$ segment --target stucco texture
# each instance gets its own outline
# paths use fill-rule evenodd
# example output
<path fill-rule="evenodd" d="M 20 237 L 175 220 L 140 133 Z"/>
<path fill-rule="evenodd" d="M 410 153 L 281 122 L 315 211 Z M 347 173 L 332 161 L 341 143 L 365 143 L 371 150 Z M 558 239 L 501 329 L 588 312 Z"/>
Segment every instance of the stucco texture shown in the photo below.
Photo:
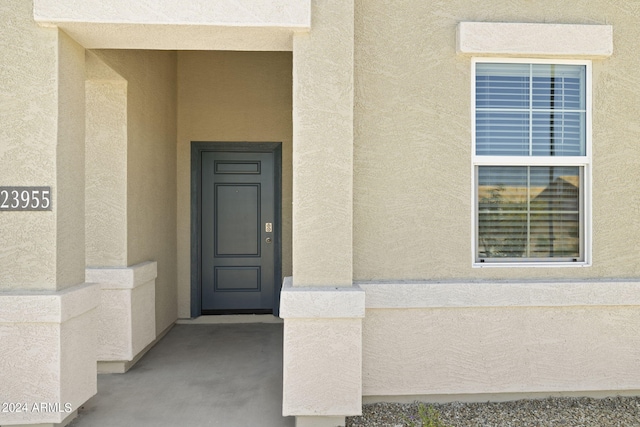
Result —
<path fill-rule="evenodd" d="M 626 1 L 566 2 L 539 0 L 525 2 L 493 1 L 490 8 L 483 3 L 460 0 L 437 2 L 410 1 L 401 3 L 357 0 L 355 17 L 354 202 L 354 280 L 444 280 L 541 278 L 631 278 L 640 275 L 637 251 L 640 240 L 640 221 L 635 213 L 640 209 L 640 194 L 633 184 L 640 179 L 637 110 L 640 94 L 637 75 L 640 60 L 636 53 L 640 29 L 637 5 Z M 471 83 L 471 62 L 469 57 L 456 54 L 456 26 L 462 21 L 562 23 L 577 24 L 608 24 L 613 26 L 614 52 L 610 58 L 593 60 L 593 164 L 592 168 L 593 266 L 584 268 L 472 268 Z"/>
<path fill-rule="evenodd" d="M 460 0 L 441 2 L 408 1 L 401 4 L 357 0 L 355 24 L 354 195 L 354 278 L 366 292 L 367 310 L 363 325 L 363 395 L 370 396 L 457 396 L 464 394 L 505 394 L 637 390 L 640 386 L 637 370 L 637 300 L 623 296 L 637 294 L 640 265 L 636 260 L 640 238 L 640 195 L 633 184 L 640 178 L 637 114 L 640 96 L 637 74 L 640 60 L 635 52 L 640 31 L 637 5 L 625 1 L 565 2 L 538 0 L 525 2 L 493 1 L 490 8 L 485 3 Z M 472 206 L 471 57 L 456 54 L 456 27 L 461 22 L 515 22 L 613 25 L 613 56 L 592 61 L 592 266 L 573 268 L 472 268 Z"/>
<path fill-rule="evenodd" d="M 361 413 L 362 379 L 362 350 L 361 345 L 362 319 L 319 319 L 286 319 L 284 327 L 284 346 L 283 363 L 285 367 L 283 378 L 283 415 L 319 416 L 356 415 Z"/>
<path fill-rule="evenodd" d="M 126 172 L 120 168 L 119 174 L 126 173 L 126 255 L 115 253 L 116 260 L 126 259 L 126 267 L 148 261 L 157 261 L 158 275 L 156 282 L 156 332 L 160 333 L 176 320 L 176 236 L 175 232 L 176 210 L 176 187 L 175 183 L 176 163 L 176 53 L 159 51 L 100 50 L 92 52 L 103 62 L 127 82 L 126 119 L 127 126 L 126 145 Z M 122 160 L 121 156 L 115 159 L 117 166 Z M 116 186 L 117 193 L 122 197 L 122 190 Z M 108 260 L 99 266 L 110 265 Z M 117 249 L 123 244 L 116 244 Z"/>
<path fill-rule="evenodd" d="M 353 30 L 353 1 L 332 2 L 318 1 L 312 4 L 312 31 L 308 34 L 295 34 L 293 60 L 294 86 L 293 92 L 294 144 L 293 171 L 294 175 L 293 197 L 294 207 L 293 235 L 295 243 L 293 257 L 293 286 L 350 286 L 352 281 L 353 175 Z"/>
<path fill-rule="evenodd" d="M 179 2 L 171 1 L 140 0 L 133 2 L 125 0 L 111 0 L 107 2 L 99 0 L 35 0 L 34 5 L 34 17 L 37 22 L 57 25 L 87 48 L 181 50 L 226 50 L 249 51 L 275 50 L 280 51 L 291 51 L 291 32 L 308 30 L 310 23 L 310 0 L 220 0 L 213 2 L 206 0 L 184 0 Z"/>
<path fill-rule="evenodd" d="M 52 28 L 43 29 L 36 26 L 31 19 L 31 2 L 11 1 L 0 4 L 0 18 L 3 30 L 0 34 L 0 79 L 1 83 L 0 92 L 0 163 L 12 166 L 0 168 L 0 183 L 11 186 L 51 186 L 53 210 L 49 211 L 3 213 L 0 230 L 0 289 L 60 289 L 83 282 L 84 256 L 84 50 L 64 33 Z"/>
<path fill-rule="evenodd" d="M 637 361 L 640 356 L 637 334 L 640 327 L 636 306 L 576 307 L 498 307 L 367 310 L 363 325 L 363 394 L 371 396 L 408 395 L 427 395 L 494 394 L 569 391 L 637 390 L 640 383 Z"/>
<path fill-rule="evenodd" d="M 34 0 L 34 18 L 39 21 L 69 21 L 99 23 L 109 22 L 114 23 L 193 25 L 198 24 L 206 25 L 249 26 L 261 26 L 303 27 L 308 26 L 310 0 L 219 0 L 215 2 L 209 2 L 205 0 L 190 0 L 179 3 L 173 2 L 159 2 L 144 0 L 133 3 L 123 0 L 111 0 L 107 2 L 96 0 L 78 2 L 77 0 Z"/>
<path fill-rule="evenodd" d="M 90 267 L 95 266 L 106 266 L 121 267 L 127 265 L 127 82 L 91 52 L 87 52 L 86 63 L 87 80 L 85 85 L 86 101 L 86 141 L 85 156 L 86 160 L 85 223 L 86 265 Z"/>
<path fill-rule="evenodd" d="M 71 404 L 71 411 L 75 411 L 97 391 L 95 315 L 99 292 L 97 286 L 83 284 L 60 291 L 8 295 L 0 299 L 0 340 L 4 352 L 0 362 L 0 394 L 4 402 L 27 403 L 27 409 L 22 411 L 4 411 L 0 416 L 1 425 L 49 423 L 61 422 L 68 413 L 32 411 L 34 403 L 45 402 Z"/>
<path fill-rule="evenodd" d="M 98 340 L 97 357 L 99 362 L 110 361 L 131 361 L 149 344 L 156 339 L 155 293 L 155 280 L 157 276 L 157 262 L 148 262 L 127 268 L 87 269 L 87 280 L 100 285 L 100 302 L 97 312 Z"/>
<path fill-rule="evenodd" d="M 178 52 L 178 221 L 177 225 L 178 243 L 178 285 L 179 317 L 190 317 L 191 240 L 190 235 L 191 193 L 191 141 L 244 142 L 282 142 L 282 268 L 283 276 L 291 275 L 291 240 L 292 135 L 291 52 L 190 52 Z"/>

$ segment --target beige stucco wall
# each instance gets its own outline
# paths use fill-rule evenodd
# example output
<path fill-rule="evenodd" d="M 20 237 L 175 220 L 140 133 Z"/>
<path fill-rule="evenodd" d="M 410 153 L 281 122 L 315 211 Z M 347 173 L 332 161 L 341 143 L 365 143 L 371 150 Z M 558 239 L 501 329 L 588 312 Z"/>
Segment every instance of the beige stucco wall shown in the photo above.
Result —
<path fill-rule="evenodd" d="M 632 213 L 640 208 L 640 194 L 632 183 L 640 179 L 637 114 L 640 91 L 635 83 L 640 60 L 634 53 L 640 33 L 638 16 L 629 2 L 595 2 L 578 9 L 562 2 L 542 0 L 518 2 L 495 1 L 490 5 L 461 0 L 438 2 L 408 1 L 400 8 L 380 2 L 356 0 L 354 198 L 354 278 L 366 292 L 367 311 L 363 323 L 363 394 L 367 396 L 443 396 L 455 399 L 464 394 L 509 395 L 574 391 L 579 393 L 640 389 L 640 377 L 634 374 L 638 357 L 637 318 L 640 264 L 636 260 L 635 242 L 640 241 L 640 225 Z M 613 56 L 593 60 L 593 159 L 592 168 L 593 266 L 574 268 L 472 268 L 471 58 L 456 52 L 456 27 L 463 21 L 605 24 L 613 25 Z"/>
<path fill-rule="evenodd" d="M 640 208 L 640 193 L 632 183 L 640 178 L 637 162 L 640 155 L 636 114 L 640 90 L 635 83 L 640 60 L 636 54 L 640 19 L 630 2 L 593 2 L 583 8 L 551 0 L 523 2 L 494 1 L 489 8 L 484 3 L 461 0 L 439 2 L 407 1 L 400 7 L 390 3 L 358 0 L 356 4 L 355 81 L 354 280 L 414 279 L 418 280 L 540 278 L 632 278 L 640 274 L 634 242 L 640 241 L 640 227 L 633 213 Z M 523 22 L 589 24 L 609 24 L 613 26 L 614 52 L 610 58 L 593 62 L 593 266 L 584 268 L 472 268 L 471 85 L 471 65 L 469 56 L 456 55 L 456 27 L 460 21 Z"/>
<path fill-rule="evenodd" d="M 452 395 L 451 400 L 455 400 L 466 394 L 493 394 L 544 393 L 574 391 L 580 392 L 637 390 L 640 383 L 637 362 L 639 356 L 637 332 L 640 327 L 637 306 L 575 306 L 571 307 L 495 307 L 400 309 L 368 309 L 363 324 L 363 394 L 369 396 L 429 396 Z"/>
<path fill-rule="evenodd" d="M 291 54 L 287 52 L 186 52 L 178 52 L 178 229 L 178 283 L 179 317 L 190 317 L 190 262 L 191 242 L 190 235 L 191 171 L 191 141 L 225 141 L 282 142 L 282 271 L 284 276 L 291 275 L 291 188 L 292 184 L 291 159 L 292 145 L 291 96 Z"/>
<path fill-rule="evenodd" d="M 640 352 L 637 315 L 640 304 L 639 282 L 635 281 L 586 281 L 556 282 L 509 281 L 497 283 L 381 283 L 360 285 L 366 294 L 366 313 L 363 323 L 363 395 L 376 400 L 395 395 L 411 402 L 417 395 L 429 400 L 484 399 L 502 399 L 561 392 L 611 394 L 640 389 L 640 378 L 635 369 Z"/>
<path fill-rule="evenodd" d="M 354 6 L 353 1 L 338 2 L 318 1 L 313 4 L 313 30 L 308 34 L 297 34 L 294 38 L 293 70 L 294 82 L 293 98 L 294 144 L 293 170 L 294 176 L 293 195 L 293 234 L 295 243 L 293 255 L 293 286 L 351 286 L 353 273 L 352 246 L 353 210 L 353 168 L 354 90 L 353 86 L 354 68 Z"/>
<path fill-rule="evenodd" d="M 3 213 L 0 232 L 0 289 L 60 289 L 84 282 L 84 50 L 64 33 L 52 28 L 38 28 L 31 19 L 31 2 L 11 1 L 0 4 L 0 18 L 2 25 L 0 36 L 0 79 L 2 83 L 0 101 L 0 163 L 11 166 L 1 167 L 0 174 L 1 185 L 24 186 L 51 186 L 53 211 Z"/>
<path fill-rule="evenodd" d="M 176 158 L 175 140 L 176 132 L 176 52 L 111 50 L 92 52 L 127 82 L 127 107 L 126 198 L 126 265 L 130 266 L 148 261 L 157 261 L 158 275 L 156 282 L 156 330 L 158 334 L 168 327 L 176 318 L 176 238 L 175 234 L 176 206 L 176 188 L 175 184 Z"/>
<path fill-rule="evenodd" d="M 86 213 L 85 226 L 86 266 L 91 267 L 121 267 L 127 265 L 127 82 L 94 54 L 87 51 L 86 60 L 87 80 L 85 84 L 86 114 L 85 181 L 85 209 Z"/>
<path fill-rule="evenodd" d="M 0 14 L 3 30 L 0 34 L 1 82 L 0 113 L 0 163 L 7 165 L 12 164 L 20 167 L 4 167 L 0 169 L 3 185 L 55 185 L 55 154 L 57 103 L 55 81 L 58 31 L 54 29 L 42 30 L 29 20 L 31 3 L 17 0 L 0 4 Z M 55 243 L 55 212 L 25 212 L 21 213 L 3 213 L 3 219 L 0 223 L 0 246 L 3 250 L 0 254 L 0 286 L 4 289 L 20 288 L 26 284 L 30 287 L 55 287 L 56 262 Z M 25 150 L 32 155 L 24 156 Z"/>
<path fill-rule="evenodd" d="M 85 192 L 84 186 L 85 138 L 85 52 L 83 48 L 63 32 L 59 31 L 58 42 L 58 103 L 56 159 L 57 203 L 55 207 L 56 217 L 56 247 L 57 268 L 56 281 L 58 290 L 84 282 L 85 252 L 84 244 Z"/>

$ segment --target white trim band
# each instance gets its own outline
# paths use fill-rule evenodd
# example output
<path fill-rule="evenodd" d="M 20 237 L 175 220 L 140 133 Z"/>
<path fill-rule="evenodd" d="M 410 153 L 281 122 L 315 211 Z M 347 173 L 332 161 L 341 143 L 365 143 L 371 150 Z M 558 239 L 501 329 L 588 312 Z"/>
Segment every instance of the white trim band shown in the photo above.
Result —
<path fill-rule="evenodd" d="M 442 308 L 499 307 L 556 307 L 579 306 L 640 306 L 640 281 L 573 281 L 480 283 L 466 282 L 434 282 L 358 283 L 366 294 L 366 309 Z"/>
<path fill-rule="evenodd" d="M 608 57 L 613 54 L 613 27 L 609 25 L 585 25 L 563 24 L 527 23 L 460 22 L 457 27 L 457 53 L 465 55 L 488 56 L 554 56 L 588 58 L 597 58 Z"/>
<path fill-rule="evenodd" d="M 81 315 L 97 307 L 99 300 L 99 287 L 91 283 L 84 283 L 60 291 L 26 292 L 12 292 L 0 293 L 0 323 L 62 323 L 70 319 Z"/>
<path fill-rule="evenodd" d="M 280 318 L 289 319 L 293 318 L 302 319 L 352 318 L 365 318 L 365 292 L 357 285 L 349 287 L 294 287 L 292 277 L 285 277 L 282 290 L 280 305 Z"/>
<path fill-rule="evenodd" d="M 87 282 L 98 283 L 101 285 L 101 289 L 132 289 L 156 279 L 157 275 L 157 262 L 153 261 L 149 261 L 128 267 L 104 268 L 87 268 L 85 271 L 85 279 Z"/>

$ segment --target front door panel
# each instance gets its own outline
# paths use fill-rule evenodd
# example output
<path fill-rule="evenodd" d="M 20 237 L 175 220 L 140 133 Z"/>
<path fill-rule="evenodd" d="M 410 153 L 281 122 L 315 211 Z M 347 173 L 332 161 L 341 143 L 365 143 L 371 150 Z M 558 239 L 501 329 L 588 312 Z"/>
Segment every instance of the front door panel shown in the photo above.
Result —
<path fill-rule="evenodd" d="M 201 267 L 202 287 L 202 311 L 259 312 L 274 310 L 274 262 L 275 256 L 274 230 L 268 226 L 274 223 L 274 153 L 202 152 L 202 208 L 201 221 L 202 263 Z"/>

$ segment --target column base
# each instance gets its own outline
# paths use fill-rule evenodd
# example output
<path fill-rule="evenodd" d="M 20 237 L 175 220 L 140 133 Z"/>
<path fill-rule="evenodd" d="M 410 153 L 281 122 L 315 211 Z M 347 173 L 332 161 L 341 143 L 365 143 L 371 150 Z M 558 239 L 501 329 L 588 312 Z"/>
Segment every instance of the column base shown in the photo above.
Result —
<path fill-rule="evenodd" d="M 99 374 L 115 374 L 113 373 L 121 374 L 125 373 L 132 367 L 152 348 L 170 331 L 175 324 L 172 324 L 163 331 L 148 345 L 134 357 L 134 359 L 130 361 L 98 361 L 97 368 Z"/>
<path fill-rule="evenodd" d="M 280 315 L 284 320 L 283 389 L 283 415 L 299 417 L 304 426 L 336 426 L 325 422 L 334 422 L 344 416 L 361 414 L 362 406 L 362 321 L 365 311 L 365 293 L 358 287 L 293 287 L 290 276 L 285 281 L 281 295 Z"/>
<path fill-rule="evenodd" d="M 295 426 L 298 427 L 341 427 L 345 426 L 345 417 L 326 417 L 318 416 L 314 417 L 304 416 L 297 416 Z"/>
<path fill-rule="evenodd" d="M 75 411 L 97 392 L 95 317 L 99 296 L 98 287 L 92 284 L 81 284 L 61 291 L 20 293 L 14 292 L 0 293 L 0 340 L 4 354 L 0 359 L 0 390 L 2 401 L 12 405 L 0 414 L 0 425 L 62 425 L 72 419 Z"/>
<path fill-rule="evenodd" d="M 100 288 L 100 305 L 98 311 L 98 339 L 97 358 L 100 373 L 124 373 L 133 365 L 156 338 L 155 321 L 155 280 L 157 276 L 157 262 L 146 262 L 125 268 L 87 268 L 85 275 L 87 281 L 99 284 Z"/>
<path fill-rule="evenodd" d="M 23 424 L 13 425 L 10 427 L 65 427 L 79 415 L 77 410 L 71 413 L 60 423 L 50 423 L 28 424 Z"/>

